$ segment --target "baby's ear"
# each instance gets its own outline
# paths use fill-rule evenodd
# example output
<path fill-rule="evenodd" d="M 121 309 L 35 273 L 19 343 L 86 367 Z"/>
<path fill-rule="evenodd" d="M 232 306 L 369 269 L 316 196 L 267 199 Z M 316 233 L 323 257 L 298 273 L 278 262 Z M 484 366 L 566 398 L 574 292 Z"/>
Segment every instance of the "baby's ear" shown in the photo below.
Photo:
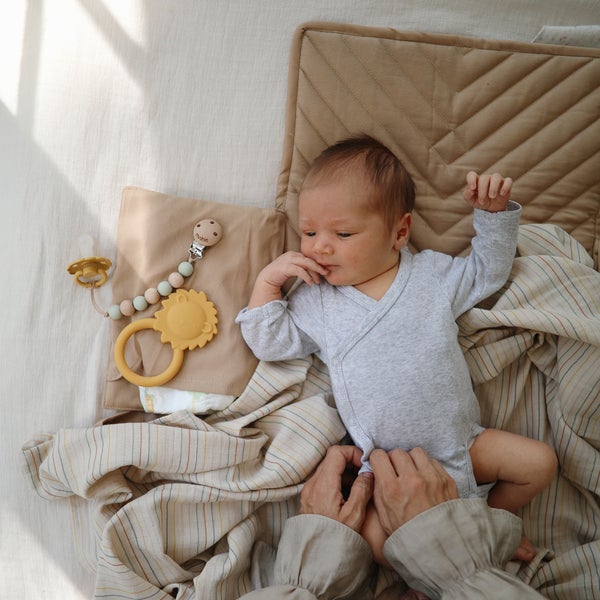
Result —
<path fill-rule="evenodd" d="M 403 214 L 401 218 L 397 221 L 394 228 L 395 234 L 394 249 L 400 250 L 407 245 L 409 239 L 412 222 L 412 214 L 409 212 Z"/>

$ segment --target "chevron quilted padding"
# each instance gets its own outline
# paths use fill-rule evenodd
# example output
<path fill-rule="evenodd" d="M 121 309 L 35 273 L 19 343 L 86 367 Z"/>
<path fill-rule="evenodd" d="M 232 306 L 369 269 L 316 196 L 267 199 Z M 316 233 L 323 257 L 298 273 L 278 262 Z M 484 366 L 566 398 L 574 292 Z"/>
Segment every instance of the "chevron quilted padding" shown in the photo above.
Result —
<path fill-rule="evenodd" d="M 523 223 L 556 223 L 574 236 L 598 260 L 600 229 L 600 50 L 485 40 L 420 33 L 327 24 L 310 24 L 299 30 L 292 50 L 286 143 L 279 185 L 278 205 L 296 222 L 297 191 L 309 164 L 324 147 L 351 134 L 365 131 L 389 146 L 404 162 L 418 185 L 411 240 L 414 249 L 432 248 L 454 254 L 466 253 L 471 235 L 471 209 L 461 198 L 467 171 L 499 172 L 514 179 L 514 198 L 524 206 Z"/>

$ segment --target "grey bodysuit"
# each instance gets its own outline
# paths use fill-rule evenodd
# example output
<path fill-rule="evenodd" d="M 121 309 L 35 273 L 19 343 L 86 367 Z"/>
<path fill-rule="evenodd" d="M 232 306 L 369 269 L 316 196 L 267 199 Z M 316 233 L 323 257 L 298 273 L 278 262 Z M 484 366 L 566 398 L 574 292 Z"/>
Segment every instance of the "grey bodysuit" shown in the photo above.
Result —
<path fill-rule="evenodd" d="M 477 489 L 468 450 L 474 439 L 483 429 L 479 423 L 479 407 L 473 391 L 468 368 L 458 342 L 457 317 L 502 287 L 509 276 L 515 252 L 521 208 L 511 201 L 507 211 L 499 213 L 474 210 L 475 235 L 470 256 L 455 258 L 429 250 L 414 254 L 405 248 L 401 253 L 398 273 L 384 297 L 377 301 L 363 294 L 352 286 L 301 285 L 285 300 L 278 300 L 250 310 L 244 308 L 236 319 L 248 344 L 258 358 L 264 360 L 284 360 L 316 353 L 329 368 L 334 396 L 340 416 L 355 443 L 363 452 L 364 469 L 369 469 L 368 456 L 375 447 L 384 449 L 421 447 L 438 460 L 455 480 L 461 497 L 485 495 L 487 489 Z"/>

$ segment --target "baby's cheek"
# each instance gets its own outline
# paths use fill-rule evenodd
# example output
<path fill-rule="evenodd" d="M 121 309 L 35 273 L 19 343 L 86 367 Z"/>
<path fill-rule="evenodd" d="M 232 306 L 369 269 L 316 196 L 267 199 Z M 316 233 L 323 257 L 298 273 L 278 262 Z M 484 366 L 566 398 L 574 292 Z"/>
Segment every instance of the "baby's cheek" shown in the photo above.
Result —
<path fill-rule="evenodd" d="M 315 260 L 314 255 L 314 253 L 312 249 L 313 245 L 309 240 L 305 241 L 304 238 L 301 242 L 300 251 L 303 255 L 314 260 Z"/>

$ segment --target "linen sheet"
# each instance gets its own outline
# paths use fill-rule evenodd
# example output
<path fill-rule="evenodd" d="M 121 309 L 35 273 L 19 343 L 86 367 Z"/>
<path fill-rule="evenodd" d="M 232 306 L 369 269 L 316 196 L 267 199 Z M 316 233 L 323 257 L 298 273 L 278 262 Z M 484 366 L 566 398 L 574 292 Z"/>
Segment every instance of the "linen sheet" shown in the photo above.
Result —
<path fill-rule="evenodd" d="M 38 494 L 49 500 L 77 494 L 92 504 L 92 523 L 84 523 L 79 536 L 92 524 L 95 544 L 88 559 L 96 562 L 96 597 L 127 598 L 170 598 L 169 593 L 177 590 L 177 598 L 233 599 L 251 589 L 251 570 L 262 566 L 250 564 L 256 542 L 276 544 L 286 519 L 297 512 L 297 496 L 302 483 L 322 459 L 328 447 L 341 440 L 345 432 L 335 409 L 327 403 L 329 388 L 326 370 L 311 367 L 311 360 L 298 360 L 285 363 L 261 363 L 242 395 L 226 409 L 203 419 L 185 410 L 148 423 L 110 423 L 87 429 L 68 429 L 32 442 L 25 452 L 29 471 Z"/>
<path fill-rule="evenodd" d="M 252 553 L 258 542 L 275 548 L 286 517 L 295 513 L 300 486 L 330 446 L 346 434 L 335 409 L 327 403 L 330 393 L 327 371 L 306 359 L 276 363 L 261 362 L 246 390 L 229 408 L 201 420 L 185 410 L 148 423 L 117 423 L 82 429 L 69 429 L 32 441 L 23 452 L 36 491 L 47 500 L 77 495 L 92 504 L 92 523 L 82 523 L 80 538 L 91 525 L 95 540 L 90 559 L 97 561 L 96 597 L 165 598 L 177 589 L 179 598 L 233 599 L 253 588 L 252 572 L 266 568 L 263 554 Z M 517 257 L 508 283 L 493 299 L 492 307 L 472 309 L 459 319 L 460 337 L 482 407 L 482 424 L 544 440 L 557 449 L 561 469 L 552 485 L 522 510 L 525 534 L 540 548 L 532 563 L 508 566 L 548 598 L 598 598 L 598 566 L 600 562 L 600 479 L 598 469 L 600 450 L 600 276 L 584 248 L 556 226 L 532 225 L 521 227 Z M 395 578 L 381 571 L 376 591 L 382 598 Z"/>
<path fill-rule="evenodd" d="M 284 137 L 290 44 L 296 27 L 308 21 L 327 21 L 500 40 L 532 41 L 545 26 L 568 28 L 569 44 L 582 44 L 576 26 L 600 23 L 598 0 L 508 0 L 501 4 L 491 0 L 381 0 L 231 1 L 96 0 L 11 0 L 0 5 L 0 180 L 3 184 L 0 234 L 2 253 L 2 298 L 0 382 L 4 417 L 0 425 L 0 451 L 5 460 L 0 481 L 0 597 L 84 600 L 94 595 L 96 558 L 91 503 L 74 495 L 70 501 L 47 502 L 32 491 L 29 474 L 22 473 L 21 445 L 41 432 L 85 428 L 113 414 L 101 408 L 108 358 L 109 324 L 92 310 L 87 292 L 74 285 L 65 266 L 80 257 L 79 236 L 88 233 L 95 239 L 95 252 L 114 260 L 121 193 L 130 184 L 173 195 L 261 207 L 274 207 Z M 111 279 L 96 295 L 102 307 L 111 303 Z"/>
<path fill-rule="evenodd" d="M 277 205 L 285 211 L 296 234 L 298 191 L 309 165 L 326 146 L 360 131 L 376 137 L 399 157 L 415 182 L 416 196 L 409 246 L 417 250 L 428 248 L 454 255 L 468 253 L 473 234 L 471 209 L 463 202 L 462 193 L 468 171 L 501 173 L 514 179 L 513 196 L 523 207 L 521 223 L 555 223 L 573 235 L 597 261 L 600 248 L 599 228 L 600 176 L 597 166 L 600 156 L 600 49 L 488 40 L 331 23 L 308 23 L 297 29 L 290 59 L 287 126 Z"/>

